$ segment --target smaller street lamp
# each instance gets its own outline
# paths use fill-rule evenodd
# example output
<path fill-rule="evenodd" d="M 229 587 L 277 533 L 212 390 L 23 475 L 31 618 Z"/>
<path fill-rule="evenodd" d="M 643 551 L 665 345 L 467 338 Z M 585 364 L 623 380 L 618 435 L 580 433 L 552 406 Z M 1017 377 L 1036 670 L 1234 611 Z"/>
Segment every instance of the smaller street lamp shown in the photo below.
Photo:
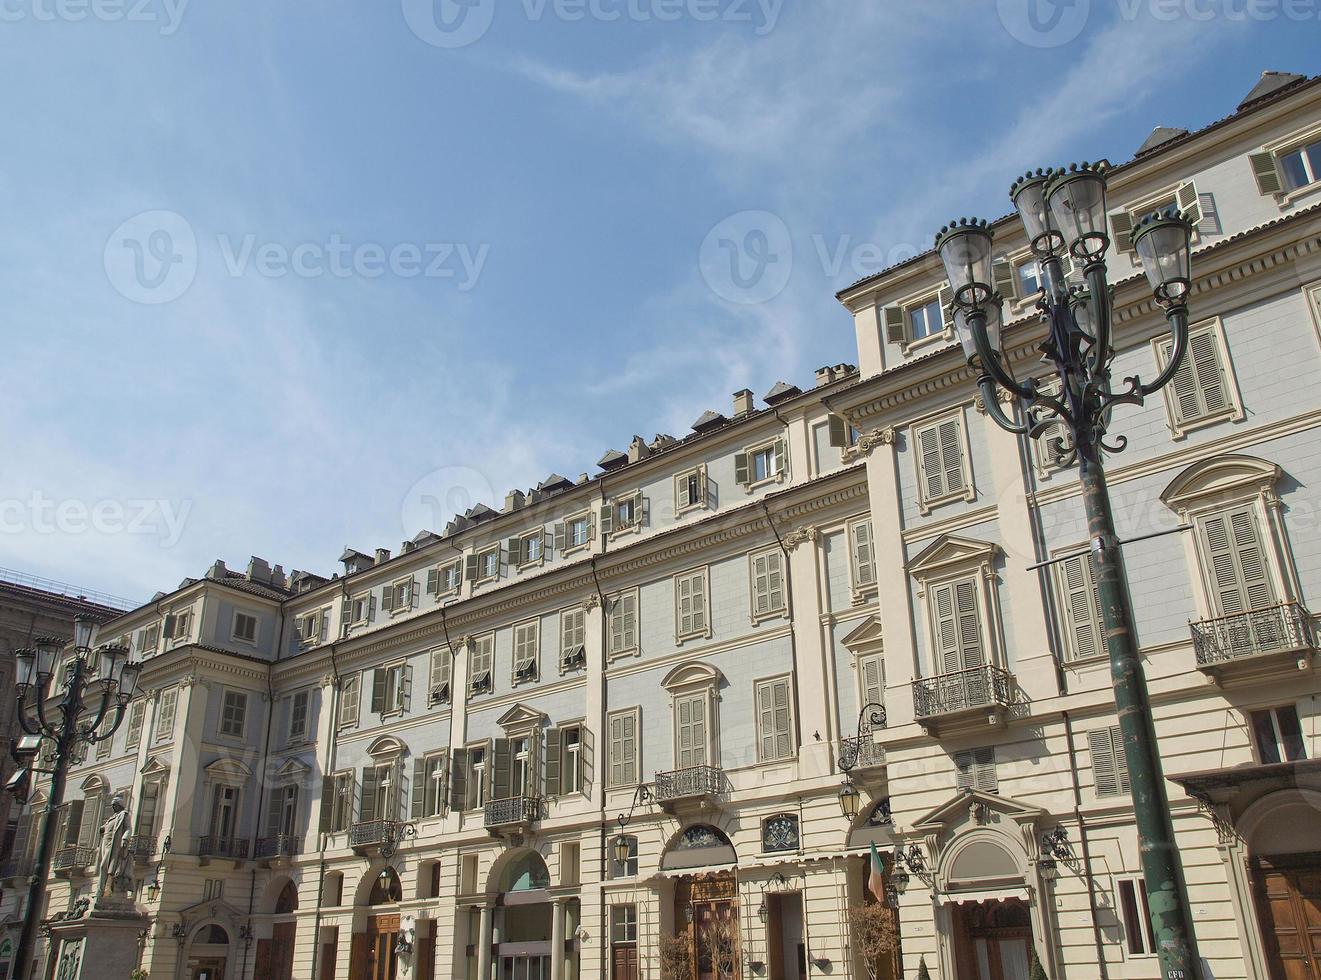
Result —
<path fill-rule="evenodd" d="M 847 776 L 837 795 L 843 815 L 850 822 L 857 818 L 860 808 L 860 794 L 857 786 Z"/>

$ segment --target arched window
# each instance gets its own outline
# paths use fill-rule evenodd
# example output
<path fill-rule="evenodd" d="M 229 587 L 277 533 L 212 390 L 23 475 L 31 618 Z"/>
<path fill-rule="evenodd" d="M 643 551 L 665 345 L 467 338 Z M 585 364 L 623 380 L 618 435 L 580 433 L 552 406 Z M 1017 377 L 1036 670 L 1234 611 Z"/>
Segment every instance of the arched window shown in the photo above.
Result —
<path fill-rule="evenodd" d="M 202 945 L 228 945 L 230 940 L 227 932 L 222 926 L 213 923 L 199 929 L 194 938 L 194 943 Z"/>
<path fill-rule="evenodd" d="M 549 887 L 550 879 L 548 870 L 540 855 L 534 852 L 530 852 L 513 860 L 501 878 L 501 892 L 516 892 L 543 889 Z"/>
<path fill-rule="evenodd" d="M 293 882 L 289 881 L 285 885 L 277 899 L 274 910 L 274 914 L 289 914 L 298 910 L 298 894 L 297 889 Z"/>
<path fill-rule="evenodd" d="M 762 822 L 762 846 L 764 852 L 795 851 L 800 848 L 800 834 L 799 819 L 796 815 L 783 813 L 769 817 Z"/>
<path fill-rule="evenodd" d="M 622 835 L 615 841 L 611 841 L 611 852 L 610 877 L 614 879 L 637 876 L 639 870 L 638 855 L 638 841 L 636 837 L 629 835 Z M 618 861 L 615 846 L 617 841 L 622 841 L 627 855 L 625 862 Z"/>
<path fill-rule="evenodd" d="M 373 906 L 391 904 L 396 904 L 402 901 L 402 888 L 398 874 L 391 867 L 383 868 L 374 882 L 369 896 L 368 905 Z"/>

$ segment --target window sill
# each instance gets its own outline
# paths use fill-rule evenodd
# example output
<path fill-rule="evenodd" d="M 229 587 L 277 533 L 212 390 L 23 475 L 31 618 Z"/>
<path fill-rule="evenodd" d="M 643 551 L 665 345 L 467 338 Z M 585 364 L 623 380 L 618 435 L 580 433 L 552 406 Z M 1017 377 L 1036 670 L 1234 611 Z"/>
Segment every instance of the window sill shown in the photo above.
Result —
<path fill-rule="evenodd" d="M 634 523 L 623 527 L 616 528 L 610 532 L 608 537 L 611 540 L 631 534 L 640 532 L 642 526 L 638 523 Z"/>
<path fill-rule="evenodd" d="M 683 505 L 679 505 L 676 501 L 675 515 L 680 516 L 692 512 L 706 510 L 707 508 L 705 504 L 699 502 Z"/>
<path fill-rule="evenodd" d="M 560 557 L 566 557 L 589 550 L 591 541 L 577 543 L 579 544 L 566 545 L 560 552 Z"/>
<path fill-rule="evenodd" d="M 757 481 L 750 482 L 744 485 L 745 493 L 751 494 L 758 490 L 769 486 L 773 484 L 778 484 L 786 482 L 788 478 L 788 474 L 784 471 L 775 475 L 767 477 Z"/>
<path fill-rule="evenodd" d="M 877 586 L 869 586 L 861 589 L 855 588 L 852 592 L 852 602 L 854 606 L 862 605 L 877 598 L 879 591 Z"/>
<path fill-rule="evenodd" d="M 1276 195 L 1280 208 L 1291 207 L 1297 202 L 1321 191 L 1321 181 L 1316 181 Z"/>
<path fill-rule="evenodd" d="M 922 338 L 907 340 L 900 345 L 903 356 L 911 356 L 914 352 L 952 342 L 955 338 L 952 329 L 946 329 Z"/>
<path fill-rule="evenodd" d="M 686 634 L 676 634 L 675 639 L 676 646 L 681 646 L 685 643 L 688 643 L 697 640 L 708 640 L 712 638 L 712 633 L 709 629 L 703 631 Z"/>
<path fill-rule="evenodd" d="M 752 625 L 758 625 L 769 620 L 787 618 L 787 609 L 782 608 L 769 611 L 760 614 L 754 613 L 750 616 L 750 621 Z"/>
<path fill-rule="evenodd" d="M 1242 421 L 1245 417 L 1245 413 L 1236 406 L 1231 409 L 1216 414 L 1198 418 L 1194 420 L 1170 424 L 1171 438 L 1177 441 L 1183 440 L 1190 434 L 1224 422 L 1236 423 Z"/>
<path fill-rule="evenodd" d="M 618 660 L 640 656 L 640 649 L 635 647 L 623 650 L 610 652 L 607 655 L 608 662 L 612 663 Z"/>
<path fill-rule="evenodd" d="M 919 513 L 924 516 L 928 516 L 934 509 L 950 503 L 959 501 L 972 502 L 976 500 L 976 491 L 969 490 L 944 495 L 936 498 L 926 499 L 919 499 L 918 504 Z"/>

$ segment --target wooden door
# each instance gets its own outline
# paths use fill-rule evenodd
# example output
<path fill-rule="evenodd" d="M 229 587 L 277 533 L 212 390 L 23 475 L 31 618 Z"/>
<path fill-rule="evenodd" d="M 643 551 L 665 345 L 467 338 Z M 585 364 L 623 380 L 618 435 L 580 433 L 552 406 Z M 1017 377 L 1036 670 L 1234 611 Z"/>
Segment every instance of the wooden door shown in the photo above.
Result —
<path fill-rule="evenodd" d="M 614 943 L 613 948 L 611 980 L 639 980 L 639 963 L 636 943 Z"/>
<path fill-rule="evenodd" d="M 293 980 L 293 964 L 296 923 L 290 922 L 283 922 L 274 924 L 270 947 L 269 974 L 270 980 Z M 262 975 L 258 973 L 257 980 L 262 980 Z"/>
<path fill-rule="evenodd" d="M 354 933 L 351 940 L 349 980 L 370 980 L 370 947 L 371 941 L 368 933 Z"/>
<path fill-rule="evenodd" d="M 322 944 L 321 951 L 321 957 L 319 965 L 319 980 L 335 980 L 337 965 L 338 943 L 338 930 L 336 927 L 333 931 L 333 938 L 329 941 Z M 355 951 L 358 944 L 354 944 Z M 352 960 L 350 965 L 352 970 Z"/>
<path fill-rule="evenodd" d="M 365 980 L 397 980 L 397 956 L 395 951 L 401 918 L 397 915 L 378 915 L 369 920 L 367 936 L 367 970 Z"/>
<path fill-rule="evenodd" d="M 1253 871 L 1255 897 L 1268 966 L 1272 980 L 1321 980 L 1321 892 L 1321 865 L 1259 865 Z"/>

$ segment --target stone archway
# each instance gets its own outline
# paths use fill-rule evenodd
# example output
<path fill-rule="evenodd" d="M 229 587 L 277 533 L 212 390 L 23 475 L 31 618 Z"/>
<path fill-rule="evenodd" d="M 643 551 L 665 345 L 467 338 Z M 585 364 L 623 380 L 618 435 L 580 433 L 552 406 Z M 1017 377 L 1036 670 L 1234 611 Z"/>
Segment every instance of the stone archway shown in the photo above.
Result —
<path fill-rule="evenodd" d="M 299 904 L 297 886 L 288 875 L 280 875 L 267 884 L 258 908 L 265 922 L 259 922 L 255 954 L 256 976 L 279 980 L 293 980 L 293 963 L 297 930 L 296 912 Z"/>
<path fill-rule="evenodd" d="M 1237 825 L 1248 852 L 1248 881 L 1266 969 L 1271 976 L 1317 977 L 1321 956 L 1321 925 L 1313 911 L 1321 905 L 1321 826 L 1316 818 L 1321 809 L 1321 793 L 1312 790 L 1288 789 L 1267 794 L 1246 810 Z"/>

